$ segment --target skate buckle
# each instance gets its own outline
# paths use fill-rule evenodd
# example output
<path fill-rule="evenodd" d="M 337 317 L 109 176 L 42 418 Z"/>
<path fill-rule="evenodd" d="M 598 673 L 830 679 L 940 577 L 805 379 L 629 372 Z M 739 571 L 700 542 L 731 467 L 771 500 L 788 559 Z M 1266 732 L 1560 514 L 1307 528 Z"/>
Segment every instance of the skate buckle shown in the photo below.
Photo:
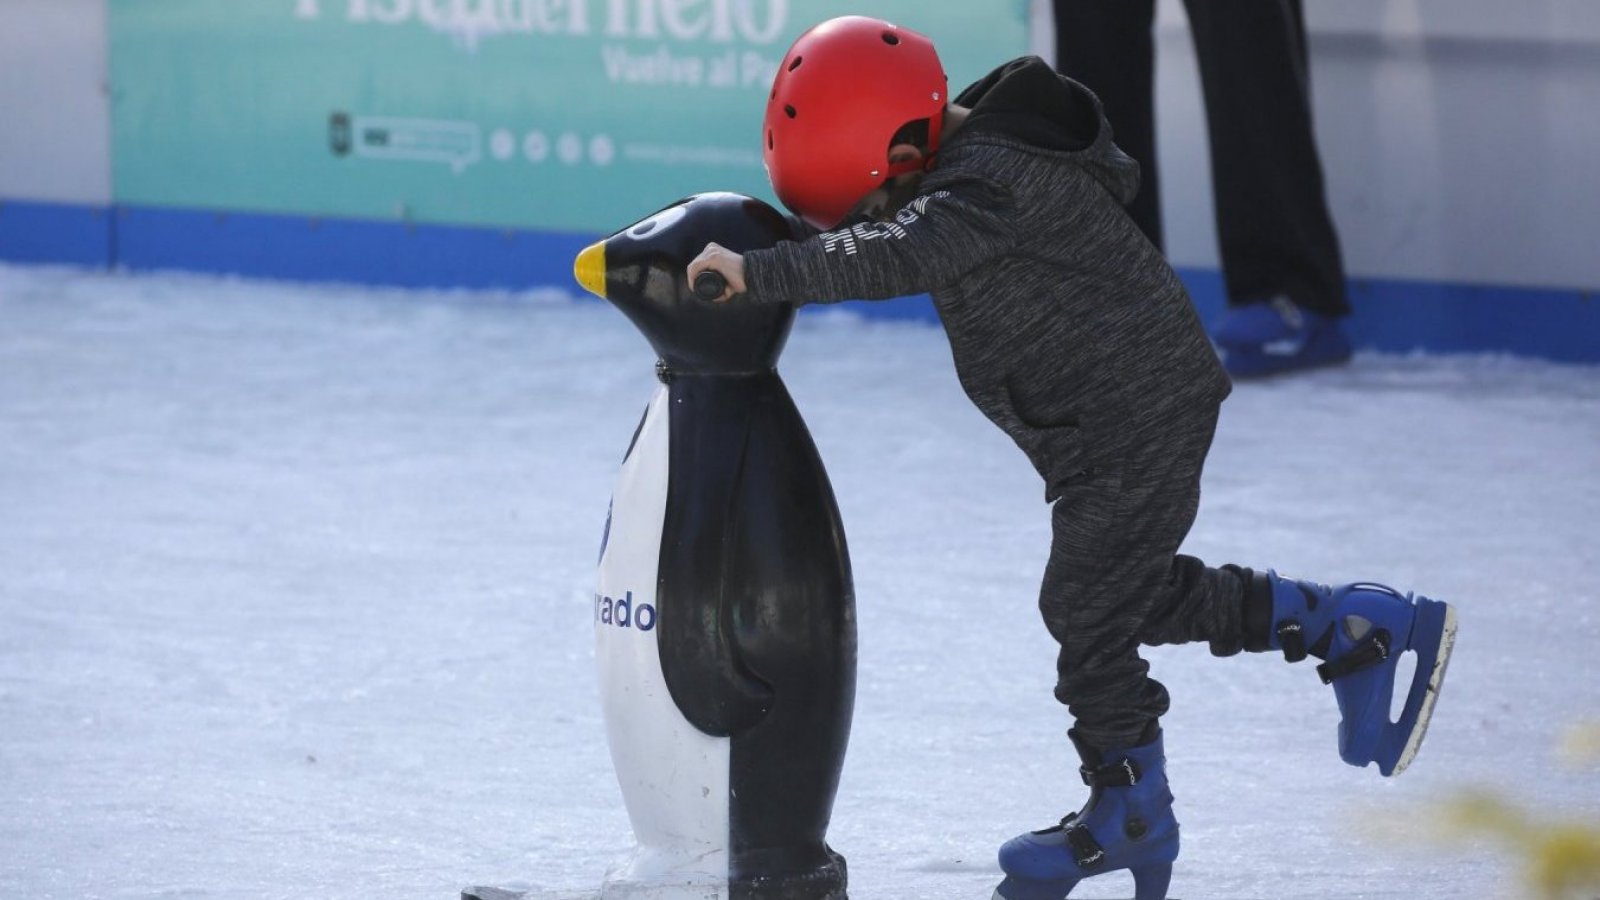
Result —
<path fill-rule="evenodd" d="M 1106 853 L 1104 849 L 1083 824 L 1076 824 L 1066 829 L 1064 835 L 1075 862 L 1081 869 L 1089 870 L 1098 866 L 1104 861 Z"/>
<path fill-rule="evenodd" d="M 1324 684 L 1330 684 L 1335 680 L 1382 663 L 1389 657 L 1390 636 L 1386 629 L 1377 629 L 1348 653 L 1336 660 L 1332 660 L 1319 665 L 1316 670 Z"/>
<path fill-rule="evenodd" d="M 1279 642 L 1287 662 L 1292 663 L 1300 662 L 1307 656 L 1307 652 L 1303 629 L 1300 623 L 1292 619 L 1285 619 L 1278 624 L 1276 631 Z"/>
<path fill-rule="evenodd" d="M 1141 774 L 1136 764 L 1130 758 L 1124 758 L 1120 762 L 1103 766 L 1093 769 L 1081 766 L 1079 771 L 1085 785 L 1089 787 L 1122 787 L 1133 786 L 1139 783 Z"/>

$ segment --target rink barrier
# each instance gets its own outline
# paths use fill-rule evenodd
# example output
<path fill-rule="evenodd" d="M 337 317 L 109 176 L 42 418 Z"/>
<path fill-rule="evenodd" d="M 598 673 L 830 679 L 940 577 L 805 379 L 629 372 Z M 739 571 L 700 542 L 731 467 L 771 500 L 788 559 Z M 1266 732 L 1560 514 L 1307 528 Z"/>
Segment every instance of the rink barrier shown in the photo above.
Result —
<path fill-rule="evenodd" d="M 571 259 L 594 239 L 592 234 L 564 234 L 526 230 L 162 208 L 120 206 L 116 208 L 117 265 L 132 270 L 178 269 L 304 281 L 333 281 L 405 287 L 489 289 L 571 284 Z"/>
<path fill-rule="evenodd" d="M 569 287 L 572 258 L 597 237 L 591 234 L 133 206 L 99 206 L 0 200 L 0 261 L 146 270 L 172 269 L 304 281 L 324 281 L 425 288 L 516 289 L 540 286 Z M 1347 325 L 1357 348 L 1393 352 L 1471 353 L 1496 352 L 1567 362 L 1600 363 L 1600 306 L 1594 290 L 1482 285 L 1357 277 L 1349 281 L 1353 314 Z M 1215 323 L 1225 309 L 1222 279 L 1216 270 L 1180 266 L 1178 270 L 1206 324 Z M 931 302 L 925 296 L 849 306 L 866 318 L 937 322 Z"/>
<path fill-rule="evenodd" d="M 94 267 L 106 267 L 115 258 L 114 229 L 110 208 L 104 206 L 52 203 L 0 199 L 0 261 L 25 263 L 52 263 Z"/>

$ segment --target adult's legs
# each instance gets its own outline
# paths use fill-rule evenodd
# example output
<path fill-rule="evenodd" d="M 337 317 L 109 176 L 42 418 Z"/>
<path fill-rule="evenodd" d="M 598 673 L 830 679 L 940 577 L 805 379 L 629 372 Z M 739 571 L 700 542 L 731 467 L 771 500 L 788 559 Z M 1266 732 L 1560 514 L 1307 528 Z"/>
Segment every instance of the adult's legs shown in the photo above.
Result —
<path fill-rule="evenodd" d="M 1340 245 L 1327 207 L 1323 176 L 1313 131 L 1304 23 L 1300 0 L 1185 0 L 1198 61 L 1209 129 L 1216 217 L 1223 268 L 1230 304 L 1248 304 L 1283 295 L 1302 309 L 1327 317 L 1349 313 Z"/>
<path fill-rule="evenodd" d="M 1152 31 L 1155 0 L 1054 0 L 1057 70 L 1090 88 L 1100 99 L 1118 146 L 1141 165 L 1141 187 L 1128 209 L 1135 222 L 1158 248 L 1163 244 L 1158 175 L 1156 165 L 1154 108 L 1153 103 L 1154 54 Z"/>

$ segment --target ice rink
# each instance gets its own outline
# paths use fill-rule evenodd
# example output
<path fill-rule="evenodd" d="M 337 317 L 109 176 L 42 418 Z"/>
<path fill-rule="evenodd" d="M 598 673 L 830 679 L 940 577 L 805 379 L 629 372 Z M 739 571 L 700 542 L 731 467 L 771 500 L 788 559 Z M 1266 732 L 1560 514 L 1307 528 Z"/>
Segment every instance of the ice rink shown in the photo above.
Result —
<path fill-rule="evenodd" d="M 463 885 L 519 881 L 559 889 L 594 888 L 631 841 L 610 766 L 593 675 L 590 590 L 613 476 L 654 383 L 652 351 L 618 312 L 562 293 L 441 293 L 0 266 L 0 897 L 453 900 Z M 1451 900 L 1521 896 L 1514 863 L 1492 843 L 1431 841 L 1441 825 L 1430 804 L 1477 786 L 1504 792 L 1542 817 L 1600 821 L 1600 760 L 1573 766 L 1556 752 L 1569 727 L 1600 718 L 1600 369 L 1504 358 L 1361 356 L 1348 368 L 1237 388 L 1226 405 L 1188 553 L 1332 581 L 1379 580 L 1456 603 L 1461 637 L 1427 743 L 1414 767 L 1393 782 L 1338 761 L 1334 699 L 1310 668 L 1271 656 L 1213 659 L 1201 645 L 1152 651 L 1154 673 L 1173 693 L 1166 749 L 1185 840 L 1171 895 L 1184 898 Z M 1034 607 L 1050 533 L 1040 482 L 1023 457 L 959 392 L 942 332 L 926 324 L 865 321 L 847 309 L 801 317 L 780 367 L 832 474 L 854 560 L 861 643 L 856 723 L 829 840 L 849 860 L 854 900 L 986 900 L 998 877 L 994 849 L 1017 831 L 1049 825 L 1083 800 L 1063 710 L 1051 698 L 1054 650 Z M 1080 888 L 1083 898 L 1128 896 L 1118 874 Z"/>

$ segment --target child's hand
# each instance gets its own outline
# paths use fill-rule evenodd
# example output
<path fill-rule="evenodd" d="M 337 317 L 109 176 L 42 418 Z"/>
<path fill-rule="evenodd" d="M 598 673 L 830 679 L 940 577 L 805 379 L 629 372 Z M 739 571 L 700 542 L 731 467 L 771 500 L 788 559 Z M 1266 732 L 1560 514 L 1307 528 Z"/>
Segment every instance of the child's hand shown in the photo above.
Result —
<path fill-rule="evenodd" d="M 692 285 L 700 272 L 710 270 L 715 271 L 722 275 L 728 286 L 726 291 L 720 296 L 716 298 L 716 302 L 725 302 L 734 295 L 742 293 L 746 290 L 743 259 L 742 255 L 726 249 L 715 243 L 709 243 L 703 251 L 688 265 L 687 272 L 688 283 Z"/>

